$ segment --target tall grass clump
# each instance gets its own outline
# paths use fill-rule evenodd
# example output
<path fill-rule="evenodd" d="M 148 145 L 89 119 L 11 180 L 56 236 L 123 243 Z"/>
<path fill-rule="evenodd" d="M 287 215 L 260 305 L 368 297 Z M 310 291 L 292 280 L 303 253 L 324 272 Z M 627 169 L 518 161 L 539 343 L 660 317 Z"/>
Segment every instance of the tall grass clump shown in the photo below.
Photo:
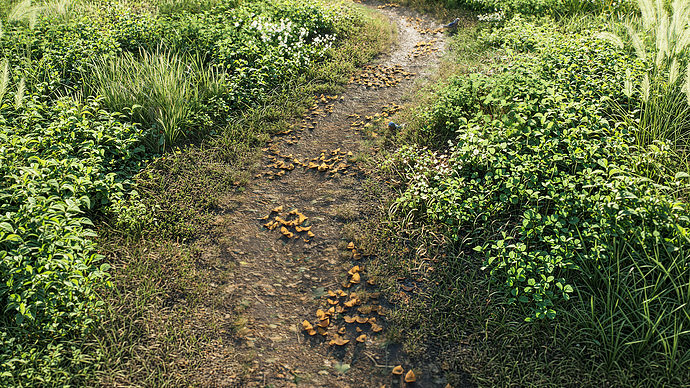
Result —
<path fill-rule="evenodd" d="M 625 37 L 640 64 L 641 71 L 627 69 L 623 91 L 629 99 L 635 97 L 641 101 L 639 111 L 628 112 L 629 120 L 637 126 L 636 137 L 639 145 L 646 146 L 657 140 L 670 140 L 677 150 L 686 150 L 690 132 L 690 67 L 688 67 L 688 54 L 686 49 L 690 43 L 690 28 L 687 23 L 690 18 L 690 0 L 675 0 L 671 5 L 670 15 L 663 0 L 637 0 L 642 17 L 629 19 L 624 23 L 626 32 Z M 602 36 L 622 48 L 626 45 L 620 36 L 605 32 Z"/>
<path fill-rule="evenodd" d="M 639 364 L 644 369 L 656 371 L 656 384 L 674 386 L 686 384 L 688 376 L 687 371 L 690 364 L 690 315 L 687 308 L 690 303 L 690 276 L 688 244 L 687 237 L 673 251 L 668 243 L 661 241 L 651 244 L 644 244 L 648 249 L 640 250 L 644 233 L 648 232 L 639 227 L 630 240 L 618 238 L 607 241 L 606 245 L 613 248 L 607 252 L 602 252 L 596 260 L 583 260 L 581 267 L 583 273 L 580 291 L 574 308 L 570 310 L 576 324 L 581 327 L 588 339 L 584 345 L 600 349 L 603 370 L 624 370 Z"/>
<path fill-rule="evenodd" d="M 104 97 L 104 101 L 110 110 L 120 112 L 127 112 L 135 122 L 140 124 L 149 131 L 145 141 L 150 150 L 160 151 L 180 140 L 193 136 L 193 132 L 190 120 L 203 100 L 222 92 L 225 77 L 223 73 L 211 68 L 206 68 L 200 58 L 159 51 L 153 52 L 141 51 L 138 56 L 128 53 L 113 59 L 101 59 L 96 61 L 89 85 L 93 93 Z"/>

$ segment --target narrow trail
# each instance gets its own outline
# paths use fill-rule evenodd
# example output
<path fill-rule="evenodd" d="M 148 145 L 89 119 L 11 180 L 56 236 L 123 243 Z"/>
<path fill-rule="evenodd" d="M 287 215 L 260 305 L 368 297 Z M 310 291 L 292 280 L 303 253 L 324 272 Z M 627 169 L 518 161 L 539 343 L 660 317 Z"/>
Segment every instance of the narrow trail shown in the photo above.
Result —
<path fill-rule="evenodd" d="M 402 99 L 416 81 L 434 72 L 445 49 L 444 37 L 438 24 L 408 8 L 386 6 L 381 3 L 367 3 L 368 7 L 378 8 L 397 28 L 397 39 L 389 54 L 381 57 L 354 77 L 343 94 L 337 96 L 315 96 L 315 104 L 304 120 L 274 139 L 264 151 L 261 174 L 252 181 L 245 192 L 228 196 L 223 206 L 225 223 L 229 226 L 223 236 L 225 249 L 220 255 L 236 265 L 233 281 L 217 289 L 231 297 L 236 306 L 228 306 L 227 318 L 238 305 L 247 321 L 225 322 L 226 330 L 236 330 L 242 338 L 232 351 L 248 354 L 248 379 L 240 379 L 238 371 L 223 367 L 222 348 L 211 359 L 213 373 L 200 377 L 206 386 L 281 387 L 388 387 L 405 386 L 401 378 L 390 373 L 393 366 L 402 364 L 406 372 L 412 368 L 417 376 L 417 387 L 443 387 L 442 372 L 425 370 L 423 366 L 411 365 L 398 348 L 385 342 L 387 305 L 377 298 L 375 280 L 368 277 L 366 269 L 366 252 L 354 252 L 347 239 L 346 224 L 369 216 L 374 213 L 364 199 L 365 174 L 357 167 L 357 155 L 376 152 L 376 148 L 366 145 L 363 127 L 370 124 L 373 134 L 384 128 L 404 106 Z M 316 333 L 311 336 L 302 324 L 306 319 Z"/>

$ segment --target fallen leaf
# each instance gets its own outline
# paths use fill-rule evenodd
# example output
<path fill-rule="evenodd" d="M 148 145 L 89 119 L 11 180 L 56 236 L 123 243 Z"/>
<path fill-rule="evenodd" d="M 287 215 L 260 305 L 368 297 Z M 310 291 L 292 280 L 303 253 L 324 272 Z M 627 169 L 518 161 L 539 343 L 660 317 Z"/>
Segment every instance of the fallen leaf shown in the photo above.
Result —
<path fill-rule="evenodd" d="M 372 311 L 372 307 L 370 306 L 363 306 L 359 308 L 358 311 L 363 314 L 368 314 Z"/>
<path fill-rule="evenodd" d="M 288 229 L 283 226 L 280 230 L 282 234 L 288 238 L 292 238 L 294 235 L 293 233 L 288 231 Z"/>
<path fill-rule="evenodd" d="M 324 287 L 317 287 L 314 291 L 314 298 L 316 299 L 320 298 L 326 294 Z"/>
<path fill-rule="evenodd" d="M 394 367 L 392 371 L 393 374 L 397 375 L 401 375 L 403 372 L 403 367 L 401 365 L 397 365 L 399 366 Z"/>
<path fill-rule="evenodd" d="M 350 366 L 351 365 L 340 362 L 336 362 L 333 367 L 334 367 L 334 369 L 340 373 L 346 373 L 350 368 Z"/>
<path fill-rule="evenodd" d="M 327 318 L 323 320 L 318 324 L 316 325 L 319 327 L 325 328 L 329 326 L 330 322 L 330 319 Z"/>
<path fill-rule="evenodd" d="M 341 346 L 345 345 L 345 344 L 349 343 L 349 340 L 347 340 L 340 338 L 338 338 L 333 341 L 330 341 L 336 345 Z"/>
<path fill-rule="evenodd" d="M 410 370 L 405 376 L 405 381 L 408 383 L 412 383 L 416 381 L 416 378 L 412 370 Z"/>

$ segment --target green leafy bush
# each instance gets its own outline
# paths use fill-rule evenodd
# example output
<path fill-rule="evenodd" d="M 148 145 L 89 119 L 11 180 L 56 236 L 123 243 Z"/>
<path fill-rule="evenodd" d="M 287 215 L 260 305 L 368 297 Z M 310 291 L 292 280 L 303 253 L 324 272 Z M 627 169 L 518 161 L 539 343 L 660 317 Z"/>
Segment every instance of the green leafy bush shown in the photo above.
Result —
<path fill-rule="evenodd" d="M 427 132 L 453 141 L 451 148 L 444 154 L 406 150 L 399 155 L 408 168 L 409 187 L 398 200 L 399 211 L 405 214 L 412 211 L 430 222 L 440 222 L 451 227 L 453 240 L 460 241 L 469 235 L 475 242 L 475 249 L 485 256 L 485 265 L 509 296 L 509 301 L 529 308 L 528 319 L 555 317 L 558 305 L 571 297 L 583 261 L 600 260 L 601 254 L 613 250 L 605 242 L 611 237 L 627 238 L 636 252 L 649 252 L 651 246 L 662 240 L 670 253 L 684 248 L 688 242 L 684 230 L 688 227 L 686 204 L 675 201 L 673 188 L 680 183 L 666 177 L 662 185 L 636 174 L 638 161 L 648 159 L 648 151 L 635 147 L 634 129 L 621 122 L 614 124 L 607 119 L 608 105 L 598 97 L 605 94 L 623 98 L 616 81 L 622 77 L 615 71 L 627 62 L 606 50 L 606 44 L 598 40 L 574 37 L 567 43 L 555 43 L 541 55 L 537 63 L 516 65 L 493 77 L 476 75 L 454 79 L 427 113 Z M 662 154 L 669 152 L 667 143 L 658 143 L 651 151 Z"/>
<path fill-rule="evenodd" d="M 482 32 L 479 37 L 480 41 L 487 45 L 509 48 L 521 52 L 527 52 L 536 50 L 544 45 L 544 43 L 550 38 L 553 25 L 549 26 L 547 21 L 542 20 L 540 22 L 548 25 L 541 25 L 536 22 L 531 22 L 526 20 L 519 15 L 515 15 L 507 21 L 499 28 Z"/>
<path fill-rule="evenodd" d="M 40 364 L 46 355 L 37 343 L 51 343 L 59 349 L 61 339 L 84 335 L 90 331 L 99 318 L 100 302 L 95 290 L 108 284 L 107 265 L 99 265 L 100 257 L 92 240 L 95 235 L 90 216 L 114 201 L 120 200 L 130 188 L 128 177 L 140 167 L 144 149 L 139 145 L 141 132 L 133 126 L 120 120 L 118 115 L 104 111 L 100 100 L 91 98 L 83 104 L 68 98 L 59 99 L 55 104 L 41 103 L 38 96 L 30 95 L 18 111 L 0 122 L 0 173 L 3 177 L 0 189 L 0 269 L 0 304 L 6 321 L 1 333 L 13 345 L 0 351 L 0 373 L 10 377 L 36 362 Z M 65 355 L 54 352 L 50 363 L 61 363 Z"/>

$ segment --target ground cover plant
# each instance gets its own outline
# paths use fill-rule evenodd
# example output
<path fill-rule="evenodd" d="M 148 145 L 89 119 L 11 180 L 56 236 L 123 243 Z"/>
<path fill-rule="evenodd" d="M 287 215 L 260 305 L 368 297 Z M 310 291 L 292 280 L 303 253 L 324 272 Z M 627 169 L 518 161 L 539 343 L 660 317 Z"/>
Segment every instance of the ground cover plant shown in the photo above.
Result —
<path fill-rule="evenodd" d="M 481 21 L 495 22 L 509 19 L 516 15 L 531 17 L 553 16 L 558 18 L 588 13 L 612 15 L 621 14 L 627 14 L 636 9 L 636 1 L 628 0 L 617 1 L 567 0 L 440 0 L 403 0 L 399 2 L 404 5 L 417 8 L 429 12 L 442 19 L 452 21 L 461 11 L 469 11 Z"/>
<path fill-rule="evenodd" d="M 385 263 L 380 269 L 386 278 L 424 278 L 419 299 L 399 298 L 398 325 L 411 350 L 424 353 L 430 346 L 419 339 L 431 335 L 436 343 L 455 342 L 440 359 L 456 366 L 454 379 L 465 373 L 479 386 L 687 386 L 690 345 L 688 304 L 688 227 L 686 155 L 687 81 L 678 76 L 685 71 L 687 56 L 683 50 L 664 49 L 663 38 L 684 48 L 672 24 L 687 32 L 687 22 L 669 22 L 686 14 L 684 1 L 661 7 L 640 2 L 648 20 L 640 24 L 654 36 L 636 36 L 636 18 L 626 17 L 613 31 L 629 31 L 630 45 L 605 33 L 607 22 L 573 33 L 570 25 L 546 19 L 530 20 L 518 16 L 477 35 L 488 50 L 498 46 L 506 61 L 491 68 L 449 79 L 437 94 L 435 102 L 411 119 L 415 127 L 400 135 L 398 141 L 414 141 L 393 154 L 387 165 L 393 180 L 402 182 L 397 195 L 376 238 L 402 247 L 392 252 L 380 251 Z M 655 127 L 654 123 L 679 126 L 671 130 Z M 392 291 L 400 288 L 390 281 Z"/>
<path fill-rule="evenodd" d="M 0 306 L 2 310 L 0 373 L 2 386 L 63 386 L 95 383 L 95 375 L 109 356 L 95 337 L 105 316 L 112 319 L 107 306 L 103 306 L 103 296 L 123 285 L 111 282 L 109 269 L 95 242 L 97 224 L 101 240 L 109 224 L 132 236 L 139 236 L 144 226 L 156 232 L 166 229 L 164 221 L 158 230 L 153 206 L 142 203 L 136 188 L 144 180 L 136 176 L 155 159 L 161 168 L 148 170 L 149 178 L 164 171 L 189 176 L 159 157 L 181 140 L 190 141 L 214 135 L 212 145 L 215 165 L 223 164 L 222 190 L 235 184 L 232 166 L 241 166 L 275 123 L 304 108 L 300 105 L 313 90 L 334 88 L 350 69 L 380 48 L 375 45 L 362 50 L 367 33 L 348 41 L 349 34 L 368 28 L 363 15 L 338 5 L 288 1 L 266 2 L 164 3 L 63 3 L 34 4 L 27 2 L 2 4 L 6 12 L 0 37 L 0 135 L 2 183 L 0 187 L 0 278 Z M 158 235 L 178 239 L 190 236 L 181 229 Z M 313 87 L 296 92 L 290 88 L 310 81 Z M 185 269 L 189 255 L 174 255 Z M 213 207 L 213 200 L 200 204 L 206 211 Z M 273 108 L 273 102 L 284 102 L 280 109 Z M 314 70 L 317 62 L 326 70 Z M 262 119 L 270 125 L 257 125 Z"/>

